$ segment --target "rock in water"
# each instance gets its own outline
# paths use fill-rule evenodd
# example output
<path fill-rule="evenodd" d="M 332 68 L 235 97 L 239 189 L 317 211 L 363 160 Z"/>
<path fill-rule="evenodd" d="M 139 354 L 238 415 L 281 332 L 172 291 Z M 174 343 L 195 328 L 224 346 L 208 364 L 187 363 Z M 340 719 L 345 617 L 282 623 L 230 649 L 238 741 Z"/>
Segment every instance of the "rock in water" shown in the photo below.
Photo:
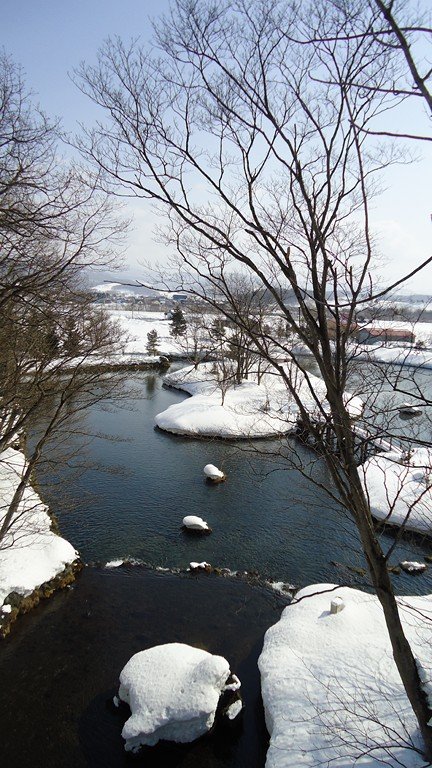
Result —
<path fill-rule="evenodd" d="M 226 479 L 224 473 L 215 466 L 211 464 L 207 464 L 204 468 L 204 473 L 207 478 L 215 482 L 220 482 Z"/>
<path fill-rule="evenodd" d="M 130 659 L 120 674 L 119 698 L 130 705 L 132 714 L 123 727 L 122 735 L 125 740 L 125 750 L 135 752 L 143 745 L 154 745 L 161 739 L 179 742 L 190 742 L 201 736 L 212 727 L 219 700 L 230 674 L 230 666 L 225 658 L 185 644 L 170 643 L 139 652 Z"/>
<path fill-rule="evenodd" d="M 196 531 L 211 532 L 211 530 L 207 523 L 200 517 L 192 515 L 184 517 L 182 522 L 185 527 L 190 530 Z"/>

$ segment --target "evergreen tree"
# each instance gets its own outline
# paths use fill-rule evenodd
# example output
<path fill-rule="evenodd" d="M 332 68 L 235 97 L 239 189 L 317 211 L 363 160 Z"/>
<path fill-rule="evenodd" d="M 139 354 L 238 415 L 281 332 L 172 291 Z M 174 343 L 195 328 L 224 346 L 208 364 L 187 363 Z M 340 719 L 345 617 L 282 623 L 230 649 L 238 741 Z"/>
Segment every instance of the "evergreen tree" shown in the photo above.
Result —
<path fill-rule="evenodd" d="M 147 333 L 147 344 L 146 346 L 148 354 L 153 356 L 158 354 L 158 335 L 156 330 L 152 329 L 151 331 Z"/>
<path fill-rule="evenodd" d="M 170 333 L 173 337 L 184 336 L 186 332 L 187 326 L 185 318 L 181 308 L 177 305 L 172 312 L 171 318 L 170 329 Z"/>

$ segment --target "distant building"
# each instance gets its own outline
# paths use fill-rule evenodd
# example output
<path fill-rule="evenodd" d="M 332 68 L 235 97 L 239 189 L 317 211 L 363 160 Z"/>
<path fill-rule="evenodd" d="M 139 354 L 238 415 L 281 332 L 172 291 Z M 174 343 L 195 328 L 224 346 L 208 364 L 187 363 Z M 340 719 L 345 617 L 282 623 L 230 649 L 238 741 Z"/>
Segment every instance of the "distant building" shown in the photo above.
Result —
<path fill-rule="evenodd" d="M 360 343 L 372 344 L 379 343 L 393 343 L 400 342 L 414 344 L 415 342 L 415 334 L 410 328 L 400 327 L 394 327 L 367 326 L 357 329 L 356 335 L 357 341 Z"/>
<path fill-rule="evenodd" d="M 175 303 L 182 304 L 186 303 L 187 299 L 188 298 L 186 294 L 173 294 L 171 298 Z"/>

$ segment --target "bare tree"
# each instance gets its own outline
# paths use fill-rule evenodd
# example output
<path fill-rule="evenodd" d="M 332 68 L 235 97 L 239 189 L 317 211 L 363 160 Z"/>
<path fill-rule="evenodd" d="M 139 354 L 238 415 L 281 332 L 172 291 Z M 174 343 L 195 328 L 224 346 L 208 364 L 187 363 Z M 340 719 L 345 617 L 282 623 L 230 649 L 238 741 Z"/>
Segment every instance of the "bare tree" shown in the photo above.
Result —
<path fill-rule="evenodd" d="M 9 505 L 0 515 L 0 547 L 16 518 L 24 492 L 46 444 L 87 404 L 100 396 L 94 392 L 98 374 L 88 368 L 93 355 L 103 356 L 111 350 L 117 333 L 105 314 L 94 306 L 82 280 L 83 267 L 113 262 L 123 227 L 113 216 L 111 202 L 97 188 L 96 178 L 78 166 L 67 162 L 58 155 L 58 128 L 35 108 L 23 82 L 19 67 L 3 54 L 0 58 L 0 451 L 7 450 L 29 426 L 46 401 L 54 403 L 44 428 L 29 456 Z"/>
<path fill-rule="evenodd" d="M 431 261 L 430 256 L 408 274 L 378 289 L 374 287 L 374 262 L 379 255 L 370 226 L 370 206 L 383 170 L 402 156 L 396 146 L 381 145 L 373 134 L 376 120 L 399 102 L 391 86 L 400 61 L 398 46 L 382 45 L 368 30 L 362 3 L 306 3 L 301 6 L 281 1 L 247 3 L 242 0 L 212 4 L 202 0 L 178 0 L 157 28 L 158 57 L 144 52 L 133 44 L 127 48 L 120 40 L 106 42 L 96 67 L 83 68 L 81 86 L 109 114 L 109 123 L 89 131 L 86 149 L 113 190 L 153 199 L 170 222 L 167 240 L 176 247 L 176 276 L 184 291 L 200 292 L 210 303 L 225 292 L 230 272 L 241 270 L 258 282 L 282 317 L 314 359 L 327 388 L 325 404 L 309 386 L 316 405 L 313 413 L 304 407 L 293 371 L 299 366 L 288 344 L 237 315 L 235 325 L 246 332 L 257 352 L 278 371 L 299 410 L 303 424 L 321 443 L 321 449 L 342 503 L 355 520 L 373 584 L 384 612 L 395 661 L 423 735 L 426 755 L 432 757 L 431 712 L 420 683 L 416 662 L 402 627 L 384 553 L 376 536 L 368 501 L 357 466 L 355 436 L 346 392 L 353 356 L 350 344 L 357 311 L 403 282 Z M 295 298 L 296 310 L 284 300 L 289 288 Z M 227 318 L 236 312 L 220 303 L 220 308 Z M 294 363 L 288 370 L 281 362 L 282 354 Z"/>

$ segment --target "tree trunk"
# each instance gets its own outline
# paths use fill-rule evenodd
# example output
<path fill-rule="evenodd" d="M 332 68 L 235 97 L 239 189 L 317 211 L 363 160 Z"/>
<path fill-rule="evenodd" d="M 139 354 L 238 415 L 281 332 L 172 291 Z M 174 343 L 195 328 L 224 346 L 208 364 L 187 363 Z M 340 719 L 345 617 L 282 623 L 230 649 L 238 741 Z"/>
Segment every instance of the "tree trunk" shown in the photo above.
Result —
<path fill-rule="evenodd" d="M 357 480 L 351 477 L 351 487 L 354 492 L 354 500 L 357 510 L 356 521 L 374 587 L 383 610 L 393 652 L 393 657 L 400 675 L 406 693 L 418 721 L 425 748 L 425 755 L 428 760 L 432 760 L 432 729 L 429 724 L 432 712 L 429 708 L 426 696 L 422 688 L 416 662 L 410 645 L 405 635 L 385 558 L 372 526 L 370 515 L 358 475 L 356 467 Z M 358 488 L 352 487 L 358 484 Z"/>

